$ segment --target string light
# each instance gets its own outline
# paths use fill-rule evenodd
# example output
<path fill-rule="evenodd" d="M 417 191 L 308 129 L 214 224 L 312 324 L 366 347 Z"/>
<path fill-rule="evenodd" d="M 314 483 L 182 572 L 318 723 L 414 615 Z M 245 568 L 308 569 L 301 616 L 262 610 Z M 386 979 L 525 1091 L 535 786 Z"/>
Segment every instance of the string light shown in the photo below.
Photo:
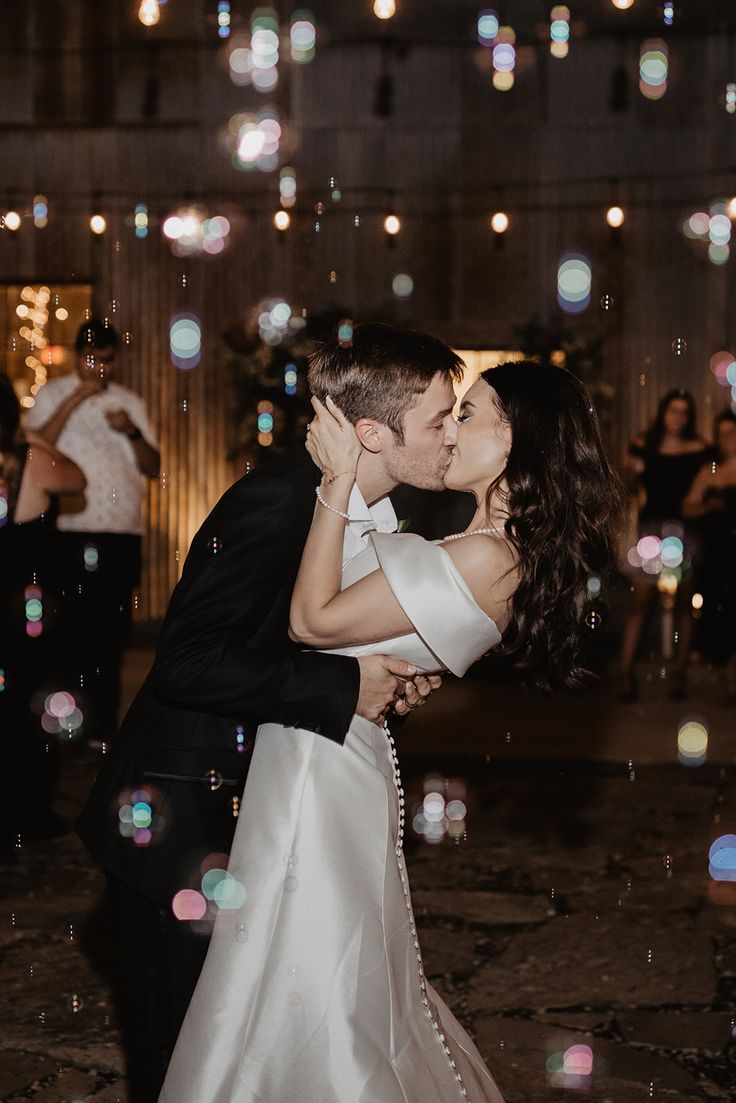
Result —
<path fill-rule="evenodd" d="M 284 233 L 289 227 L 291 223 L 291 219 L 287 211 L 283 210 L 278 210 L 274 216 L 273 222 L 275 227 L 280 233 Z"/>
<path fill-rule="evenodd" d="M 21 226 L 21 218 L 17 211 L 11 210 L 4 215 L 3 222 L 4 228 L 12 232 L 16 232 Z"/>
<path fill-rule="evenodd" d="M 400 219 L 395 214 L 389 214 L 384 221 L 384 229 L 387 235 L 394 237 L 399 234 L 401 227 Z"/>
<path fill-rule="evenodd" d="M 611 0 L 613 6 L 619 10 L 627 10 L 633 7 L 635 0 Z"/>
<path fill-rule="evenodd" d="M 144 26 L 149 27 L 158 24 L 160 17 L 160 7 L 159 0 L 141 0 L 140 6 L 138 10 L 138 19 Z"/>
<path fill-rule="evenodd" d="M 619 206 L 611 206 L 606 213 L 606 220 L 609 226 L 614 229 L 618 229 L 624 224 L 625 216 L 623 209 Z"/>
<path fill-rule="evenodd" d="M 509 226 L 509 219 L 506 213 L 502 211 L 497 211 L 490 217 L 490 225 L 495 234 L 502 234 L 506 232 Z"/>
<path fill-rule="evenodd" d="M 107 228 L 107 223 L 105 218 L 100 214 L 95 214 L 91 216 L 89 224 L 91 232 L 98 236 L 104 234 Z"/>
<path fill-rule="evenodd" d="M 373 7 L 373 11 L 377 18 L 384 20 L 388 20 L 394 16 L 396 12 L 396 5 L 395 0 L 375 0 Z"/>

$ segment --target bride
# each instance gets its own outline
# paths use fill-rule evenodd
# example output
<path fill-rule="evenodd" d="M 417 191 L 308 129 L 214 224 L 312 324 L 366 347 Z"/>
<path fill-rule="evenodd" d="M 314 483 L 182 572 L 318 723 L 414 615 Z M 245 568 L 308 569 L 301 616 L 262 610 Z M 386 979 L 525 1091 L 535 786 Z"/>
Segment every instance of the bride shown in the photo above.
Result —
<path fill-rule="evenodd" d="M 446 1103 L 450 1100 L 499 1103 L 502 1098 L 475 1045 L 425 978 L 402 848 L 405 806 L 395 749 L 389 730 L 355 715 L 344 745 L 276 724 L 261 724 L 227 872 L 221 870 L 213 890 L 220 906 L 208 955 L 173 1054 L 159 1103 Z M 365 550 L 342 570 L 342 546 L 348 503 L 362 449 L 352 426 L 330 400 L 313 399 L 315 412 L 306 447 L 324 474 L 292 599 L 290 635 L 306 647 L 351 655 L 394 654 L 427 673 L 448 670 L 461 677 L 472 663 L 498 644 L 524 679 L 543 688 L 582 685 L 587 676 L 582 653 L 590 578 L 603 579 L 613 564 L 612 531 L 618 497 L 617 483 L 604 455 L 596 417 L 584 387 L 566 370 L 522 361 L 485 372 L 464 396 L 456 429 L 445 425 L 455 443 L 445 485 L 474 494 L 478 508 L 467 530 L 434 544 L 411 534 L 369 533 Z"/>

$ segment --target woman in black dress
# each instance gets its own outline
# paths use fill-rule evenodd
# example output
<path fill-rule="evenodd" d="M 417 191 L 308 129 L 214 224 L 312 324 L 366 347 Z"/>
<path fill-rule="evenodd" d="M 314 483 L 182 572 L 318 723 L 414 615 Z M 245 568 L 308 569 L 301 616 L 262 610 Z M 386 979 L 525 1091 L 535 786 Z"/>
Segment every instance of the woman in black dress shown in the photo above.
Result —
<path fill-rule="evenodd" d="M 701 520 L 701 586 L 703 602 L 700 624 L 700 644 L 703 654 L 715 665 L 723 669 L 727 702 L 732 705 L 736 704 L 736 414 L 727 409 L 715 419 L 716 459 L 701 468 L 682 507 L 685 517 Z"/>
<path fill-rule="evenodd" d="M 76 464 L 43 442 L 24 438 L 20 429 L 20 406 L 9 377 L 0 374 L 0 601 L 0 725 L 5 753 L 4 764 L 7 776 L 13 779 L 0 812 L 0 833 L 6 845 L 20 837 L 37 837 L 61 832 L 63 826 L 50 808 L 55 778 L 56 749 L 53 736 L 43 728 L 42 717 L 33 707 L 36 695 L 62 688 L 54 684 L 55 660 L 54 619 L 57 587 L 54 542 L 57 494 L 82 492 L 87 482 Z"/>
<path fill-rule="evenodd" d="M 688 392 L 678 389 L 667 393 L 660 402 L 654 422 L 647 433 L 636 438 L 629 446 L 624 463 L 625 469 L 646 496 L 638 517 L 638 540 L 649 535 L 661 539 L 675 535 L 684 543 L 686 555 L 690 541 L 683 522 L 682 503 L 697 473 L 709 456 L 706 444 L 696 431 L 694 400 Z M 620 699 L 625 702 L 634 702 L 638 696 L 638 685 L 635 673 L 635 660 L 646 618 L 657 591 L 657 575 L 638 570 L 630 580 L 631 589 L 629 609 L 624 629 L 620 665 Z M 686 671 L 692 632 L 692 584 L 685 571 L 683 563 L 682 577 L 677 589 L 677 622 L 678 644 L 675 661 L 671 670 L 670 697 L 683 700 L 687 694 Z"/>

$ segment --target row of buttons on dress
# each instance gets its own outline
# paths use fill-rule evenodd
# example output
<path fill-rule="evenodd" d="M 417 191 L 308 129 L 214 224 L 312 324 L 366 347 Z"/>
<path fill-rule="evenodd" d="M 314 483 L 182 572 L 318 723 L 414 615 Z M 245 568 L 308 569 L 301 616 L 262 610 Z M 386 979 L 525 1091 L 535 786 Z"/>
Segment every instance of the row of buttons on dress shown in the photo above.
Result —
<path fill-rule="evenodd" d="M 445 1036 L 440 1027 L 433 1012 L 427 993 L 427 987 L 424 973 L 422 956 L 417 934 L 405 871 L 402 848 L 405 819 L 405 799 L 394 740 L 386 723 L 384 728 L 389 744 L 393 763 L 395 788 L 398 796 L 399 811 L 398 835 L 395 849 L 404 898 L 409 917 L 409 925 L 414 944 L 423 1005 L 437 1037 L 443 1048 L 458 1084 L 460 1094 L 464 1099 L 468 1099 L 468 1093 L 461 1074 L 458 1070 Z"/>

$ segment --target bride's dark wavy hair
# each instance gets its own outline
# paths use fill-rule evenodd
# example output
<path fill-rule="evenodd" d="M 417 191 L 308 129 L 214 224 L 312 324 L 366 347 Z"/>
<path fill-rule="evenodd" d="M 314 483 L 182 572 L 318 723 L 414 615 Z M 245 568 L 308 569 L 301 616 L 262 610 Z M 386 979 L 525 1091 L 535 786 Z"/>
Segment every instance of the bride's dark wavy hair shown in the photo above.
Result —
<path fill-rule="evenodd" d="M 566 369 L 529 361 L 506 363 L 482 373 L 481 378 L 492 388 L 497 409 L 510 427 L 512 441 L 505 469 L 489 488 L 486 504 L 502 479 L 508 486 L 505 505 L 509 515 L 504 528 L 518 556 L 520 580 L 511 602 L 511 618 L 499 649 L 524 681 L 546 692 L 554 688 L 580 689 L 593 677 L 585 659 L 592 629 L 600 622 L 602 597 L 615 570 L 616 531 L 620 524 L 623 500 L 620 483 L 606 458 L 597 415 L 584 385 Z"/>

